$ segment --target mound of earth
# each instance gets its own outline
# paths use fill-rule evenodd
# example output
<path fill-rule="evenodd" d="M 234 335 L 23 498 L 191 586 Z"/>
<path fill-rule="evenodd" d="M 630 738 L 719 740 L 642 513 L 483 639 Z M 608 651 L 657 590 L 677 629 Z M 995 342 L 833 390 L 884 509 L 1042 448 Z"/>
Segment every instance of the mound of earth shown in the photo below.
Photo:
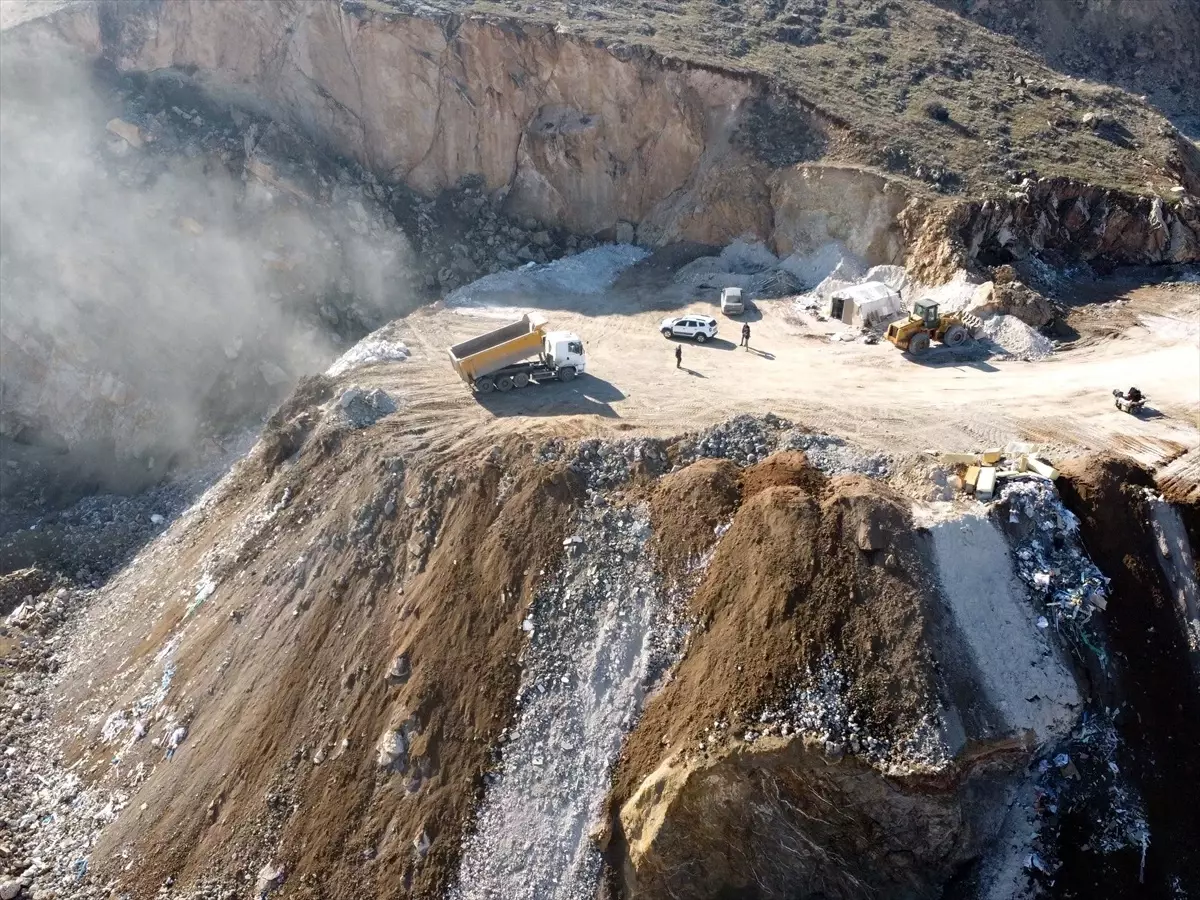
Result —
<path fill-rule="evenodd" d="M 111 889 L 183 899 L 257 890 L 329 897 L 582 896 L 608 883 L 624 897 L 703 897 L 736 893 L 925 896 L 969 883 L 1004 886 L 960 895 L 1000 897 L 1038 888 L 1029 853 L 1081 879 L 1069 817 L 1051 817 L 1035 801 L 1057 776 L 1060 747 L 1079 759 L 1092 800 L 1143 794 L 1153 835 L 1190 814 L 1179 802 L 1106 766 L 1114 751 L 1090 750 L 1108 781 L 1094 781 L 1077 748 L 1091 721 L 1099 653 L 1135 653 L 1122 605 L 1149 569 L 1113 570 L 1108 617 L 1093 598 L 1087 630 L 1045 630 L 1038 621 L 1063 616 L 1037 588 L 1037 565 L 1050 565 L 1065 590 L 1090 564 L 1078 536 L 1111 558 L 1093 511 L 1135 501 L 1142 484 L 1111 496 L 1117 478 L 1070 471 L 1082 532 L 1045 484 L 1021 482 L 992 509 L 916 504 L 879 480 L 812 468 L 794 425 L 776 417 L 742 417 L 679 439 L 508 439 L 465 452 L 437 443 L 420 413 L 406 408 L 361 422 L 344 414 L 345 380 L 305 382 L 243 461 L 100 591 L 58 589 L 27 572 L 8 580 L 36 594 L 4 625 L 5 715 L 12 748 L 1 814 L 10 823 L 6 871 L 34 896 L 101 897 Z M 1133 759 L 1166 753 L 1183 687 L 1156 701 L 1149 683 L 1128 694 L 1162 715 L 1128 734 Z M 1135 850 L 1128 827 L 1097 857 L 1114 866 Z M 1153 850 L 1147 865 L 1159 881 L 1187 872 Z M 1147 532 L 1134 558 L 1155 552 Z"/>

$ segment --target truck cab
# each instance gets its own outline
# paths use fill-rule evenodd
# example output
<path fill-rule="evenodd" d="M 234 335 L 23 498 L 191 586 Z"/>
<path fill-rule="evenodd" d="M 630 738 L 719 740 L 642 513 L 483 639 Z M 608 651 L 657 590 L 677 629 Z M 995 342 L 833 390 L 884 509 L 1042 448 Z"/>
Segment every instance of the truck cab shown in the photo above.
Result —
<path fill-rule="evenodd" d="M 543 342 L 543 363 L 555 371 L 573 367 L 575 374 L 583 374 L 586 369 L 586 358 L 581 337 L 573 332 L 563 331 L 551 331 L 546 333 Z"/>

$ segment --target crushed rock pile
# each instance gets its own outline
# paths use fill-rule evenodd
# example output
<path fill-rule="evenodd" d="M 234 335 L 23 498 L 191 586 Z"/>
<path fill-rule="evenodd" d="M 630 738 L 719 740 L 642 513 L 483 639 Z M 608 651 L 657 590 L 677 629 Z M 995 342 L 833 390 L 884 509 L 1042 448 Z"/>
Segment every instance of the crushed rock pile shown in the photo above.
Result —
<path fill-rule="evenodd" d="M 717 425 L 697 435 L 688 435 L 677 441 L 676 450 L 679 464 L 685 465 L 697 459 L 706 458 L 727 458 L 739 466 L 753 465 L 778 450 L 804 450 L 809 463 L 828 475 L 859 473 L 883 478 L 889 474 L 890 463 L 886 454 L 864 450 L 837 436 L 809 432 L 786 419 L 768 413 L 760 417 L 740 415 Z"/>

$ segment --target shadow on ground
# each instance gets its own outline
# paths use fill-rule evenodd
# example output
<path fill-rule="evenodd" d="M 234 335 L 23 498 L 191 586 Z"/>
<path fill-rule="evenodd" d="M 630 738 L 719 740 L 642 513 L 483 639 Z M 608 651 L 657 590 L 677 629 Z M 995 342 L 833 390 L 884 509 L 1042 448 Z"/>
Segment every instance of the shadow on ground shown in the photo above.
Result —
<path fill-rule="evenodd" d="M 610 404 L 625 399 L 626 395 L 610 382 L 585 373 L 568 383 L 554 382 L 535 384 L 506 393 L 473 394 L 477 403 L 493 415 L 498 417 L 519 416 L 543 416 L 596 415 L 607 418 L 620 418 Z"/>

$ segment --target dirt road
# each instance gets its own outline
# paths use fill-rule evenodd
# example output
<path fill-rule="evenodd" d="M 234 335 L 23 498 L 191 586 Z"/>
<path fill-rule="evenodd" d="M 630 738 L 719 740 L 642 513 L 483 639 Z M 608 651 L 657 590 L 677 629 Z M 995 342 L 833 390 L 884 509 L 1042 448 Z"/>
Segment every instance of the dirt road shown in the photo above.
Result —
<path fill-rule="evenodd" d="M 360 380 L 376 381 L 408 399 L 410 415 L 436 424 L 457 442 L 486 446 L 499 432 L 514 431 L 581 434 L 617 431 L 676 432 L 681 428 L 703 427 L 740 412 L 773 412 L 874 448 L 900 453 L 930 449 L 961 450 L 1025 439 L 1048 444 L 1054 449 L 1115 449 L 1151 466 L 1163 466 L 1200 446 L 1197 415 L 1200 404 L 1200 291 L 1175 291 L 1166 316 L 1160 301 L 1143 323 L 1126 328 L 1119 338 L 1087 343 L 1039 361 L 937 359 L 919 363 L 886 343 L 867 345 L 815 336 L 797 319 L 788 300 L 764 301 L 743 320 L 720 318 L 719 338 L 702 346 L 684 342 L 682 368 L 675 369 L 674 343 L 658 333 L 660 318 L 687 310 L 714 313 L 710 304 L 686 301 L 675 286 L 651 283 L 624 287 L 603 295 L 552 297 L 497 297 L 494 306 L 473 309 L 436 307 L 420 310 L 399 323 L 399 335 L 414 352 L 409 362 L 361 373 Z M 574 330 L 584 336 L 590 372 L 570 384 L 552 384 L 501 395 L 476 396 L 457 379 L 444 356 L 445 347 L 529 309 L 544 313 L 554 327 Z M 1150 397 L 1153 411 L 1139 419 L 1115 410 L 1111 390 L 1136 385 Z M 742 320 L 751 322 L 752 336 L 748 352 L 737 345 Z"/>

